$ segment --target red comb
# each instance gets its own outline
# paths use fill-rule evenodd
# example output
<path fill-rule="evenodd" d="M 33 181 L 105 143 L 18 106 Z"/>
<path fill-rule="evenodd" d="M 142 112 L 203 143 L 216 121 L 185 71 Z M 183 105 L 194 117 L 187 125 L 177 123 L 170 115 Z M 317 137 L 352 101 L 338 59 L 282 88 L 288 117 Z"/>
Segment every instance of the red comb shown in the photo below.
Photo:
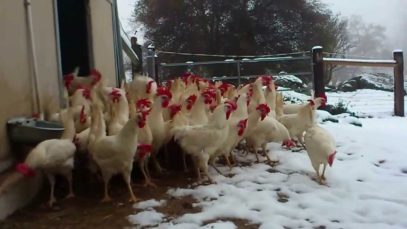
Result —
<path fill-rule="evenodd" d="M 325 99 L 324 100 L 321 105 L 320 107 L 323 108 L 325 107 L 327 101 L 327 97 L 325 93 L 321 93 L 316 96 L 320 98 L 321 98 Z"/>
<path fill-rule="evenodd" d="M 85 99 L 90 100 L 91 98 L 91 93 L 90 89 L 86 88 L 83 88 L 82 95 Z"/>
<path fill-rule="evenodd" d="M 165 86 L 170 89 L 171 89 L 173 82 L 173 80 L 168 80 L 166 81 L 165 82 Z"/>
<path fill-rule="evenodd" d="M 195 102 L 197 98 L 198 97 L 194 94 L 191 95 L 186 99 L 190 102 L 195 103 Z"/>
<path fill-rule="evenodd" d="M 113 102 L 116 103 L 118 103 L 120 100 L 121 94 L 119 90 L 115 88 L 113 88 L 110 94 L 111 97 Z"/>
<path fill-rule="evenodd" d="M 35 171 L 29 167 L 26 163 L 20 163 L 16 165 L 16 171 L 20 173 L 26 177 L 31 177 L 35 176 Z"/>
<path fill-rule="evenodd" d="M 238 129 L 238 136 L 242 136 L 245 129 L 246 129 L 247 125 L 247 120 L 249 119 L 242 119 L 244 120 L 240 120 L 237 125 Z"/>
<path fill-rule="evenodd" d="M 193 74 L 189 72 L 186 72 L 182 74 L 181 79 L 183 80 L 186 85 L 188 85 L 189 76 L 190 78 Z"/>
<path fill-rule="evenodd" d="M 218 87 L 221 92 L 222 97 L 224 94 L 232 85 L 227 83 L 223 83 Z"/>
<path fill-rule="evenodd" d="M 241 127 L 243 126 L 246 127 L 248 119 L 247 118 L 242 120 L 241 119 L 238 123 L 238 126 Z"/>
<path fill-rule="evenodd" d="M 256 110 L 259 110 L 268 114 L 269 113 L 271 109 L 270 108 L 267 104 L 259 104 L 256 108 Z"/>
<path fill-rule="evenodd" d="M 70 87 L 74 79 L 74 77 L 73 73 L 71 73 L 63 76 L 65 77 L 63 78 L 65 87 L 68 88 Z"/>
<path fill-rule="evenodd" d="M 155 82 L 152 80 L 148 82 L 146 86 L 146 93 L 149 93 L 147 94 L 151 93 L 152 84 Z"/>
<path fill-rule="evenodd" d="M 181 105 L 179 104 L 173 104 L 169 106 L 168 109 L 169 109 L 171 118 L 173 118 L 174 115 L 178 113 L 181 109 Z"/>
<path fill-rule="evenodd" d="M 193 82 L 197 82 L 198 83 L 202 81 L 203 82 L 209 82 L 209 80 L 195 75 L 193 77 L 192 75 Z"/>
<path fill-rule="evenodd" d="M 151 101 L 147 99 L 143 98 L 145 99 L 139 99 L 136 103 L 136 108 L 138 109 L 149 108 L 151 105 Z"/>
<path fill-rule="evenodd" d="M 157 90 L 157 95 L 160 96 L 166 96 L 170 99 L 172 98 L 172 94 L 167 88 L 162 86 L 163 87 L 159 87 Z"/>
<path fill-rule="evenodd" d="M 262 82 L 263 86 L 265 86 L 271 83 L 269 82 L 272 82 L 273 78 L 271 75 L 262 75 L 261 77 L 260 75 Z"/>
<path fill-rule="evenodd" d="M 90 72 L 91 77 L 93 78 L 92 85 L 94 85 L 101 80 L 102 76 L 100 72 L 98 70 L 94 69 L 93 68 Z"/>
<path fill-rule="evenodd" d="M 216 89 L 212 88 L 208 88 L 204 90 L 201 94 L 201 95 L 205 96 L 209 96 L 213 98 L 216 98 Z"/>
<path fill-rule="evenodd" d="M 197 99 L 197 97 L 194 93 L 193 95 L 190 95 L 186 100 L 188 104 L 187 105 L 187 110 L 190 110 L 195 103 Z"/>
<path fill-rule="evenodd" d="M 225 105 L 230 107 L 233 111 L 237 109 L 237 105 L 235 101 L 231 100 L 227 100 L 229 101 L 225 101 Z"/>

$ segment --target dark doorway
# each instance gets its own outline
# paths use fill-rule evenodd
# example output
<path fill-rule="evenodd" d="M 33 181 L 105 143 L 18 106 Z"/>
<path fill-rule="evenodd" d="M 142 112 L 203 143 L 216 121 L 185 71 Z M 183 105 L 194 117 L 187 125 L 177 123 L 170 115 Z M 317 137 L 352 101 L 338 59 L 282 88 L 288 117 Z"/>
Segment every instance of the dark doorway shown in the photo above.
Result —
<path fill-rule="evenodd" d="M 88 75 L 91 66 L 90 64 L 89 31 L 87 11 L 88 0 L 57 0 L 57 5 L 59 25 L 59 31 L 61 55 L 62 71 L 64 75 L 73 72 L 76 67 L 79 67 L 79 75 Z"/>

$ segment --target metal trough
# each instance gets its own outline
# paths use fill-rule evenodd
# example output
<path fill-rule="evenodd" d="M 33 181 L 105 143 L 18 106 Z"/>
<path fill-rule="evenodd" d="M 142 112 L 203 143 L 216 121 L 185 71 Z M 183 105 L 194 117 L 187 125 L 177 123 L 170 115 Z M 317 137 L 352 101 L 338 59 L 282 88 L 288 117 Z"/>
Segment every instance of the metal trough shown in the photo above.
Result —
<path fill-rule="evenodd" d="M 51 139 L 55 139 L 60 138 L 64 130 L 64 128 L 60 123 L 38 120 L 31 118 L 18 117 L 12 119 L 7 122 L 7 129 L 9 138 L 12 143 L 23 144 L 37 144 L 45 140 Z"/>

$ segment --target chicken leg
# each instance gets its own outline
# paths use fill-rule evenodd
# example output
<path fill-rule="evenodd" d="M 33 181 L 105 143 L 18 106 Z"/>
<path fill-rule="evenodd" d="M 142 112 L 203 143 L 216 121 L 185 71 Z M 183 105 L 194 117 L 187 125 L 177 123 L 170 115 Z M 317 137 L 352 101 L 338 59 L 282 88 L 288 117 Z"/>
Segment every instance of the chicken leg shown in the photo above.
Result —
<path fill-rule="evenodd" d="M 216 166 L 213 160 L 212 162 L 211 160 L 210 164 L 220 175 L 225 176 Z"/>
<path fill-rule="evenodd" d="M 68 181 L 69 189 L 69 194 L 65 197 L 67 198 L 71 198 L 75 197 L 75 195 L 73 191 L 72 177 L 72 173 L 70 170 L 69 173 L 68 171 L 66 175 L 65 175 Z"/>
<path fill-rule="evenodd" d="M 163 168 L 162 168 L 157 159 L 155 154 L 152 155 L 152 160 L 155 167 L 157 171 L 160 175 L 169 173 Z"/>
<path fill-rule="evenodd" d="M 109 197 L 108 190 L 109 182 L 111 178 L 112 175 L 110 173 L 106 172 L 105 173 L 102 169 L 102 175 L 104 182 L 104 197 L 101 201 L 102 203 L 105 202 L 110 202 L 111 200 L 110 195 Z"/>
<path fill-rule="evenodd" d="M 137 202 L 138 199 L 135 196 L 132 189 L 131 184 L 131 176 L 129 171 L 125 170 L 121 172 L 122 176 L 125 181 L 128 188 L 128 189 L 130 196 L 129 202 Z M 131 169 L 130 170 L 131 172 Z"/>
<path fill-rule="evenodd" d="M 181 152 L 182 156 L 182 159 L 184 172 L 188 172 L 188 169 L 186 159 L 186 153 L 185 152 Z"/>
<path fill-rule="evenodd" d="M 197 175 L 198 182 L 200 182 L 202 178 L 201 177 L 200 171 L 199 160 L 196 156 L 193 156 L 193 162 L 195 169 L 196 177 Z"/>
<path fill-rule="evenodd" d="M 149 176 L 149 174 L 147 174 L 146 169 L 147 166 L 145 165 L 148 163 L 148 159 L 146 158 L 142 159 L 139 163 L 139 165 L 145 179 L 144 187 L 150 186 L 154 188 L 158 187 L 151 181 L 151 180 Z"/>
<path fill-rule="evenodd" d="M 201 167 L 203 170 L 203 171 L 207 177 L 210 183 L 213 183 L 213 181 L 209 174 L 208 166 L 209 158 L 210 158 L 208 154 L 203 150 L 201 152 L 200 158 L 201 156 L 200 161 Z"/>
<path fill-rule="evenodd" d="M 326 179 L 324 174 L 325 174 L 326 169 L 327 165 L 325 164 L 323 164 L 323 171 L 321 177 L 321 178 L 324 182 Z"/>
<path fill-rule="evenodd" d="M 50 184 L 50 198 L 48 203 L 49 207 L 52 207 L 54 203 L 56 200 L 54 196 L 55 180 L 55 176 L 51 174 L 48 173 L 46 174 Z"/>
<path fill-rule="evenodd" d="M 320 167 L 320 164 L 317 164 L 317 165 L 313 163 L 312 165 L 315 171 L 316 171 L 317 177 L 317 182 L 321 185 L 325 184 L 323 182 L 322 176 L 321 176 L 319 171 Z"/>
<path fill-rule="evenodd" d="M 232 169 L 232 165 L 230 161 L 229 156 L 226 154 L 223 155 L 223 156 L 226 163 L 229 168 Z"/>

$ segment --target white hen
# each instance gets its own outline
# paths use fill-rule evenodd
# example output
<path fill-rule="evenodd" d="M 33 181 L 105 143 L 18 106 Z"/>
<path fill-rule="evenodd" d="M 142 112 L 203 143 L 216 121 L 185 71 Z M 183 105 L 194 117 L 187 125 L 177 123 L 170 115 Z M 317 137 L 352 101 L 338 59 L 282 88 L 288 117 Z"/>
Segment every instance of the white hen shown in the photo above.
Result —
<path fill-rule="evenodd" d="M 332 166 L 336 153 L 336 145 L 334 137 L 326 130 L 319 126 L 315 125 L 307 130 L 305 136 L 305 143 L 306 149 L 312 165 L 317 174 L 320 185 L 325 179 L 325 172 L 327 164 L 330 166 Z M 319 171 L 321 163 L 323 166 L 323 170 L 321 176 Z"/>

